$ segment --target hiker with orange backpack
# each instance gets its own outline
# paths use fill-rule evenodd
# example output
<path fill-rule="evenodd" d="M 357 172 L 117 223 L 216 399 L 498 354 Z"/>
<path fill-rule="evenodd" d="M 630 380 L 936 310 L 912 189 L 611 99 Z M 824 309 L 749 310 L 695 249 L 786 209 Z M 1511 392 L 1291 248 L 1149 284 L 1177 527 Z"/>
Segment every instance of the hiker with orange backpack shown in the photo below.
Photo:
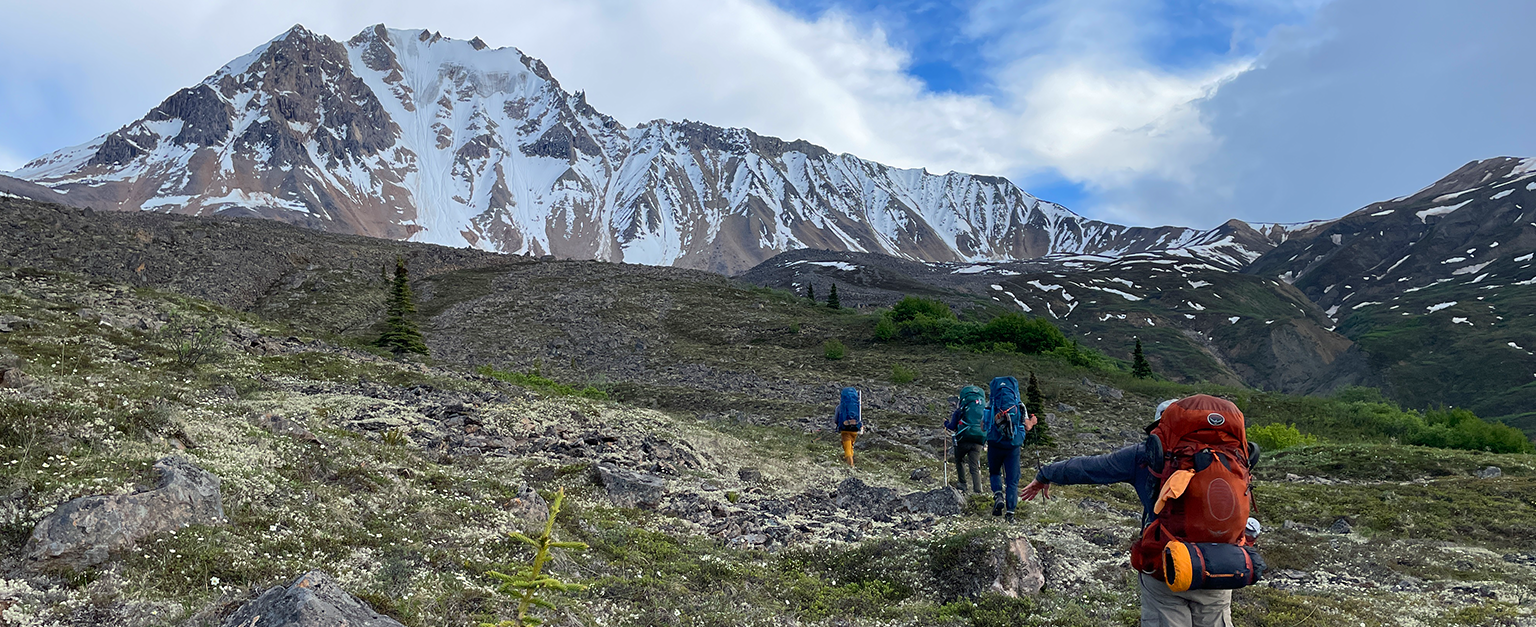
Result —
<path fill-rule="evenodd" d="M 1019 495 L 1020 465 L 1020 449 L 1029 429 L 1035 426 L 1036 418 L 1027 411 L 1019 396 L 1017 379 L 1013 377 L 996 377 L 990 381 L 987 411 L 984 416 L 983 426 L 986 432 L 989 481 L 994 500 L 993 516 L 1005 515 L 1006 522 L 1013 522 Z"/>
<path fill-rule="evenodd" d="M 1202 394 L 1183 399 L 1166 401 L 1158 407 L 1146 441 L 1105 455 L 1078 457 L 1044 466 L 1020 496 L 1027 501 L 1039 496 L 1049 498 L 1049 485 L 1131 483 L 1143 505 L 1142 534 L 1132 547 L 1131 562 L 1140 579 L 1142 627 L 1231 627 L 1231 590 L 1255 583 L 1266 567 L 1253 545 L 1259 530 L 1257 522 L 1249 517 L 1252 504 L 1250 473 L 1260 454 L 1257 446 L 1247 442 L 1242 413 L 1230 401 Z"/>

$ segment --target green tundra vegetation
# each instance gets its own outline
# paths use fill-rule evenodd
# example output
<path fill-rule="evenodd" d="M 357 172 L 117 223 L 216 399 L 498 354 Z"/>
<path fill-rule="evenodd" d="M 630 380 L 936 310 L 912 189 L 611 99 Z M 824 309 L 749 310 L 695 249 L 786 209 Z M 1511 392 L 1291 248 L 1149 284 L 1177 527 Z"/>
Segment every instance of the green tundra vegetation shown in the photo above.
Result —
<path fill-rule="evenodd" d="M 529 322 L 450 328 L 444 318 L 493 287 L 483 270 L 418 279 L 423 332 L 435 358 L 412 363 L 375 348 L 367 328 L 342 335 L 283 317 L 263 317 L 172 293 L 35 270 L 0 270 L 0 311 L 34 322 L 0 336 L 0 358 L 13 355 L 32 383 L 0 392 L 0 495 L 0 552 L 15 559 L 36 522 L 69 499 L 148 486 L 155 459 L 176 452 L 220 477 L 228 523 L 155 534 L 106 567 L 30 580 L 6 575 L 2 586 L 21 603 L 6 610 L 61 623 L 83 611 L 156 610 L 174 625 L 320 566 L 378 610 L 412 627 L 493 623 L 516 618 L 521 597 L 502 594 L 495 574 L 527 572 L 529 545 L 507 531 L 589 545 L 590 550 L 553 555 L 539 573 L 562 583 L 543 596 L 549 625 L 1135 625 L 1137 589 L 1121 565 L 1140 507 L 1127 486 L 1059 486 L 1050 501 L 1026 504 L 1013 528 L 973 511 L 904 527 L 881 522 L 841 539 L 770 548 L 735 544 L 666 512 L 613 504 L 593 476 L 597 459 L 555 462 L 540 456 L 454 456 L 429 447 L 422 399 L 437 394 L 473 395 L 482 426 L 532 439 L 570 431 L 570 444 L 611 434 L 635 445 L 656 438 L 687 445 L 708 463 L 669 476 L 670 487 L 734 511 L 759 502 L 822 498 L 844 478 L 833 435 L 804 425 L 823 423 L 833 401 L 775 394 L 775 386 L 817 390 L 848 382 L 868 389 L 859 478 L 900 492 L 933 489 L 941 449 L 935 432 L 958 385 L 1031 374 L 1055 441 L 1026 452 L 1028 466 L 1134 442 L 1158 400 L 1203 392 L 1229 397 L 1245 411 L 1254 440 L 1269 444 L 1254 489 L 1267 527 L 1260 549 L 1275 568 L 1301 576 L 1236 592 L 1237 624 L 1500 625 L 1532 620 L 1536 570 L 1524 564 L 1536 542 L 1536 455 L 1518 433 L 1461 409 L 1405 410 L 1362 388 L 1320 398 L 1135 377 L 1127 365 L 1073 345 L 1048 321 L 1015 314 L 963 320 L 937 301 L 906 300 L 886 312 L 835 311 L 792 294 L 703 279 L 632 286 L 637 300 L 661 293 L 686 318 L 658 324 L 643 348 L 682 370 L 673 377 L 611 379 L 565 356 L 538 366 L 509 359 L 449 360 L 448 331 L 477 342 L 501 333 L 535 345 L 548 329 Z M 970 559 L 973 543 L 1022 532 L 1045 558 L 1047 587 L 1036 597 L 947 595 L 935 578 Z M 216 349 L 188 364 L 176 337 L 121 320 L 188 319 L 220 338 Z M 549 501 L 566 495 L 553 520 L 515 515 L 525 485 Z M 571 264 L 559 284 L 610 280 L 617 264 Z M 756 384 L 727 389 L 687 386 L 721 368 Z M 302 430 L 280 430 L 261 422 L 270 413 L 290 417 Z M 593 316 L 636 316 L 621 300 Z M 737 468 L 760 468 L 763 482 L 737 481 Z M 383 302 L 384 283 L 354 297 Z M 826 359 L 830 340 L 846 348 L 841 359 Z M 1348 535 L 1325 531 L 1341 519 L 1354 528 Z"/>

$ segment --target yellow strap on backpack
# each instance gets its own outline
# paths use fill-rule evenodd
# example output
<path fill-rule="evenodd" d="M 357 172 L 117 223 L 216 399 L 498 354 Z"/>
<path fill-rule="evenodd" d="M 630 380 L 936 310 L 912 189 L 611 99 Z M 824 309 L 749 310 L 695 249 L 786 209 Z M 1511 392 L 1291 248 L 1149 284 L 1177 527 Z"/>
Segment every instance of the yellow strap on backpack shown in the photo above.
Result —
<path fill-rule="evenodd" d="M 1158 498 L 1153 509 L 1154 514 L 1161 513 L 1167 501 L 1181 497 L 1187 488 L 1195 473 L 1191 470 L 1177 470 L 1164 481 Z"/>

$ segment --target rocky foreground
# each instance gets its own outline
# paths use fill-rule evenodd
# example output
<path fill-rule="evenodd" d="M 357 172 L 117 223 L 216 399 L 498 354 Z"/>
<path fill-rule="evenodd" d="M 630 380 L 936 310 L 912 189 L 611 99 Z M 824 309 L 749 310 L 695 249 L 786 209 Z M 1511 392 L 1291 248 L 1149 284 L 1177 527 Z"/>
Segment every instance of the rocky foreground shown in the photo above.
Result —
<path fill-rule="evenodd" d="M 175 295 L 27 270 L 0 271 L 0 577 L 0 625 L 461 625 L 511 614 L 485 571 L 512 568 L 527 557 L 504 533 L 539 526 L 548 512 L 545 497 L 563 487 L 570 496 L 555 534 L 592 544 L 591 551 L 561 555 L 552 568 L 560 578 L 589 584 L 588 591 L 559 599 L 553 622 L 572 625 L 1132 625 L 1136 599 L 1125 552 L 1138 524 L 1135 496 L 1126 486 L 1060 488 L 1052 501 L 1024 506 L 1020 523 L 1006 527 L 983 513 L 985 501 L 940 485 L 936 453 L 903 414 L 872 415 L 873 433 L 861 440 L 861 471 L 841 469 L 832 439 L 814 415 L 776 425 L 752 415 L 664 412 L 572 393 L 525 375 L 523 386 L 456 367 L 396 361 L 349 344 Z M 1429 449 L 1308 447 L 1274 456 L 1259 485 L 1259 516 L 1272 528 L 1260 545 L 1276 571 L 1237 599 L 1240 624 L 1536 625 L 1536 466 L 1529 457 L 1435 452 Z M 1151 400 L 1090 380 L 1051 416 L 1064 450 L 1107 448 L 1136 436 L 1130 419 L 1093 420 Z"/>

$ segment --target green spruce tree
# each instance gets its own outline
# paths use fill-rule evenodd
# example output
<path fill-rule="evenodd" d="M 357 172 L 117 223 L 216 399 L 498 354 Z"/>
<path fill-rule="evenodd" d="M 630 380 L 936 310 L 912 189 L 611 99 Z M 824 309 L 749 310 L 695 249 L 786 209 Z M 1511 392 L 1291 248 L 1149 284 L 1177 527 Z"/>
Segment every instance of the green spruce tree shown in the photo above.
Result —
<path fill-rule="evenodd" d="M 1135 378 L 1152 378 L 1153 372 L 1143 353 L 1142 342 L 1137 338 L 1133 352 L 1133 358 L 1132 373 Z"/>
<path fill-rule="evenodd" d="M 586 589 L 585 585 L 566 582 L 544 572 L 544 568 L 552 559 L 551 549 L 560 549 L 572 551 L 583 551 L 589 548 L 586 543 L 554 541 L 553 528 L 565 497 L 563 487 L 555 495 L 549 506 L 549 515 L 541 535 L 533 538 L 517 532 L 508 532 L 508 536 L 529 546 L 533 553 L 530 565 L 520 568 L 510 575 L 495 570 L 485 573 L 501 582 L 497 589 L 498 593 L 519 600 L 514 620 L 502 620 L 496 623 L 479 623 L 480 627 L 535 627 L 544 623 L 543 619 L 532 615 L 533 609 L 557 610 L 559 606 L 546 596 L 551 592 L 576 592 Z"/>
<path fill-rule="evenodd" d="M 806 290 L 806 296 L 813 304 L 817 302 L 817 300 L 814 288 L 814 284 L 808 283 Z"/>
<path fill-rule="evenodd" d="M 421 334 L 413 319 L 415 309 L 413 296 L 409 283 L 407 267 L 403 258 L 397 258 L 392 288 L 388 303 L 384 330 L 376 342 L 377 346 L 387 349 L 398 355 L 409 353 L 427 355 L 428 351 Z"/>
<path fill-rule="evenodd" d="M 1041 446 L 1051 446 L 1055 443 L 1049 431 L 1049 427 L 1044 418 L 1044 397 L 1034 372 L 1031 371 L 1025 392 L 1026 408 L 1036 414 L 1038 421 L 1035 427 L 1028 432 L 1025 443 L 1026 445 Z"/>
<path fill-rule="evenodd" d="M 827 302 L 827 307 L 831 309 L 840 309 L 841 307 L 836 283 L 831 286 Z"/>

